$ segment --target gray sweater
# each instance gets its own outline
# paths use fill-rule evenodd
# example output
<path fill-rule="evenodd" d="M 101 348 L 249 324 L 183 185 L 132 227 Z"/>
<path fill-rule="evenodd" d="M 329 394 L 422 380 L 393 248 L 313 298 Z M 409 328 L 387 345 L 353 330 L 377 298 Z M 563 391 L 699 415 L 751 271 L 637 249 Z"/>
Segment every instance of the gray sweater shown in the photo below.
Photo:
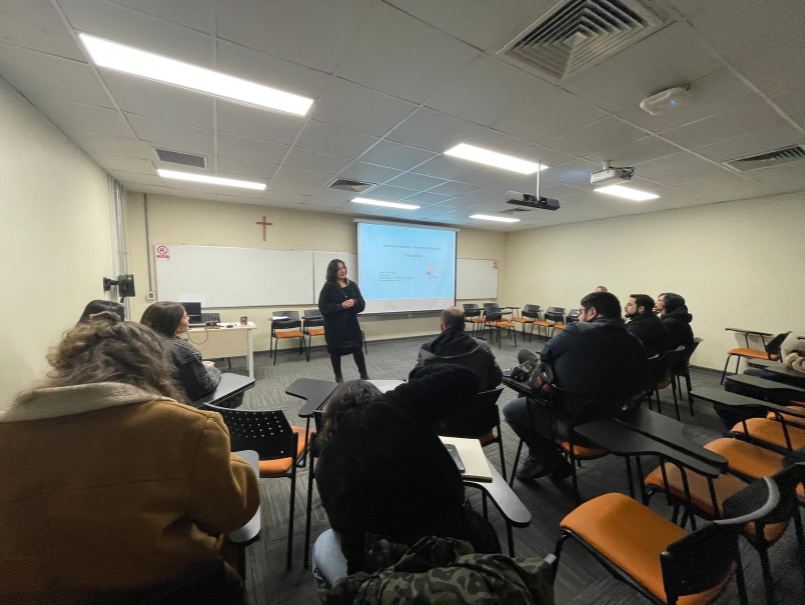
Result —
<path fill-rule="evenodd" d="M 188 341 L 177 338 L 163 340 L 167 360 L 175 368 L 174 377 L 177 383 L 186 393 L 190 401 L 194 401 L 212 392 L 217 386 L 221 378 L 221 371 L 214 367 L 208 367 L 203 364 L 201 354 Z"/>

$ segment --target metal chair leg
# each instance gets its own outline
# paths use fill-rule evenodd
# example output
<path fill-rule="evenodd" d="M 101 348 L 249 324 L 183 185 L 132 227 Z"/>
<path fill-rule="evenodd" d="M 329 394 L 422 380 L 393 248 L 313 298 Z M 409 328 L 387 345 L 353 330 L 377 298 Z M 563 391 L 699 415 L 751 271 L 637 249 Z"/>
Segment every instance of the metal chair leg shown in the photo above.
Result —
<path fill-rule="evenodd" d="M 728 354 L 723 373 L 721 379 L 720 384 L 724 385 L 723 384 L 726 376 L 728 365 L 732 356 Z"/>
<path fill-rule="evenodd" d="M 498 421 L 497 433 L 499 449 L 501 464 L 501 473 L 504 481 L 507 481 L 506 466 L 505 462 L 504 449 L 502 441 L 502 436 L 500 424 Z"/>
<path fill-rule="evenodd" d="M 289 510 L 288 535 L 287 556 L 286 565 L 287 569 L 290 569 L 292 565 L 293 537 L 293 527 L 295 507 L 296 475 L 296 466 L 294 462 L 291 467 L 291 489 Z"/>
<path fill-rule="evenodd" d="M 766 595 L 767 605 L 775 605 L 774 585 L 768 553 L 767 545 L 760 543 L 757 548 L 759 554 Z M 758 526 L 758 534 L 761 534 L 760 528 Z"/>
<path fill-rule="evenodd" d="M 306 521 L 304 550 L 304 560 L 303 564 L 305 569 L 307 569 L 309 564 L 310 541 L 311 535 L 312 498 L 314 471 L 314 461 L 311 454 L 310 461 L 310 467 L 308 473 L 308 487 L 307 500 Z"/>
<path fill-rule="evenodd" d="M 522 449 L 524 441 L 520 439 L 513 466 L 511 471 L 511 475 L 509 481 L 509 485 L 512 486 L 516 475 L 517 468 L 521 454 Z"/>

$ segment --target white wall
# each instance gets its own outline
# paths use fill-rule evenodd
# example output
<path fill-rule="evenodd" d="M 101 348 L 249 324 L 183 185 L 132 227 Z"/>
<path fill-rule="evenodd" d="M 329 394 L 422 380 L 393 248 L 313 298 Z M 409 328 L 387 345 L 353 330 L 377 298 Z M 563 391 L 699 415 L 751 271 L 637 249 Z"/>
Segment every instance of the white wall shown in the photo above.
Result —
<path fill-rule="evenodd" d="M 774 197 L 731 202 L 509 233 L 506 254 L 505 304 L 535 304 L 576 308 L 581 298 L 599 285 L 607 286 L 625 304 L 629 293 L 646 293 L 654 297 L 663 291 L 683 294 L 694 317 L 693 332 L 704 339 L 691 363 L 722 370 L 728 350 L 736 346 L 736 337 L 724 328 L 735 327 L 777 333 L 790 330 L 805 331 L 805 315 L 802 311 L 805 284 L 805 192 Z"/>
<path fill-rule="evenodd" d="M 353 217 L 347 215 L 153 195 L 148 195 L 148 220 L 151 251 L 146 248 L 144 194 L 131 192 L 126 195 L 126 220 L 129 272 L 134 274 L 138 296 L 131 300 L 133 319 L 137 320 L 149 303 L 146 299 L 149 261 L 153 270 L 153 248 L 155 244 L 181 244 L 327 251 L 357 253 L 357 230 Z M 436 334 L 439 330 L 438 312 L 407 315 L 363 316 L 360 323 L 369 340 Z M 457 237 L 458 258 L 500 259 L 499 296 L 503 277 L 506 235 L 499 232 L 462 228 Z M 275 310 L 294 310 L 293 305 L 279 308 L 261 307 L 209 310 L 220 312 L 223 321 L 236 321 L 245 314 L 258 325 L 255 340 L 255 350 L 268 350 L 270 338 L 270 319 Z M 262 227 L 256 224 L 264 216 L 272 225 L 267 228 L 266 242 L 262 241 Z M 282 346 L 294 347 L 296 343 L 288 342 Z M 295 309 L 313 308 L 312 304 Z"/>
<path fill-rule="evenodd" d="M 93 298 L 104 298 L 102 278 L 112 273 L 111 237 L 106 173 L 4 80 L 0 77 L 0 290 L 0 368 L 0 409 L 9 404 L 16 393 L 42 379 L 47 368 L 45 357 L 48 347 L 68 328 L 75 324 L 85 304 Z"/>

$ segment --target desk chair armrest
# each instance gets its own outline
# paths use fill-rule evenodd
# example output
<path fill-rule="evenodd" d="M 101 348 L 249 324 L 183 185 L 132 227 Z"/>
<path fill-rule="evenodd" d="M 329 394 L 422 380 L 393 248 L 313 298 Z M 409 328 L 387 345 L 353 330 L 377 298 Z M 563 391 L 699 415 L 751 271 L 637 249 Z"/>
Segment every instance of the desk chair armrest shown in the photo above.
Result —
<path fill-rule="evenodd" d="M 774 334 L 757 331 L 747 330 L 735 328 L 725 328 L 726 331 L 731 331 L 738 332 L 744 334 L 764 336 L 774 336 Z"/>

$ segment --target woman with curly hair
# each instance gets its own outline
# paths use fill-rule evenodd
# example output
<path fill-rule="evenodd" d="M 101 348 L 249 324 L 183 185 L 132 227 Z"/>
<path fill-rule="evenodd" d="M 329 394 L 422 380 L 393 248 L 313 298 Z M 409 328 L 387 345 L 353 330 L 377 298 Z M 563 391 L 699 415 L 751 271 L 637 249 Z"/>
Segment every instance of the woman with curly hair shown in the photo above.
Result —
<path fill-rule="evenodd" d="M 139 594 L 197 574 L 202 569 L 221 564 L 222 535 L 243 526 L 255 514 L 260 500 L 257 478 L 247 463 L 230 452 L 229 434 L 219 414 L 195 409 L 181 403 L 182 395 L 176 389 L 157 334 L 143 325 L 122 321 L 118 315 L 104 311 L 69 331 L 47 357 L 52 369 L 45 383 L 21 394 L 0 413 L 0 603 L 115 603 L 124 595 Z M 239 585 L 237 574 L 229 567 L 230 587 Z"/>

